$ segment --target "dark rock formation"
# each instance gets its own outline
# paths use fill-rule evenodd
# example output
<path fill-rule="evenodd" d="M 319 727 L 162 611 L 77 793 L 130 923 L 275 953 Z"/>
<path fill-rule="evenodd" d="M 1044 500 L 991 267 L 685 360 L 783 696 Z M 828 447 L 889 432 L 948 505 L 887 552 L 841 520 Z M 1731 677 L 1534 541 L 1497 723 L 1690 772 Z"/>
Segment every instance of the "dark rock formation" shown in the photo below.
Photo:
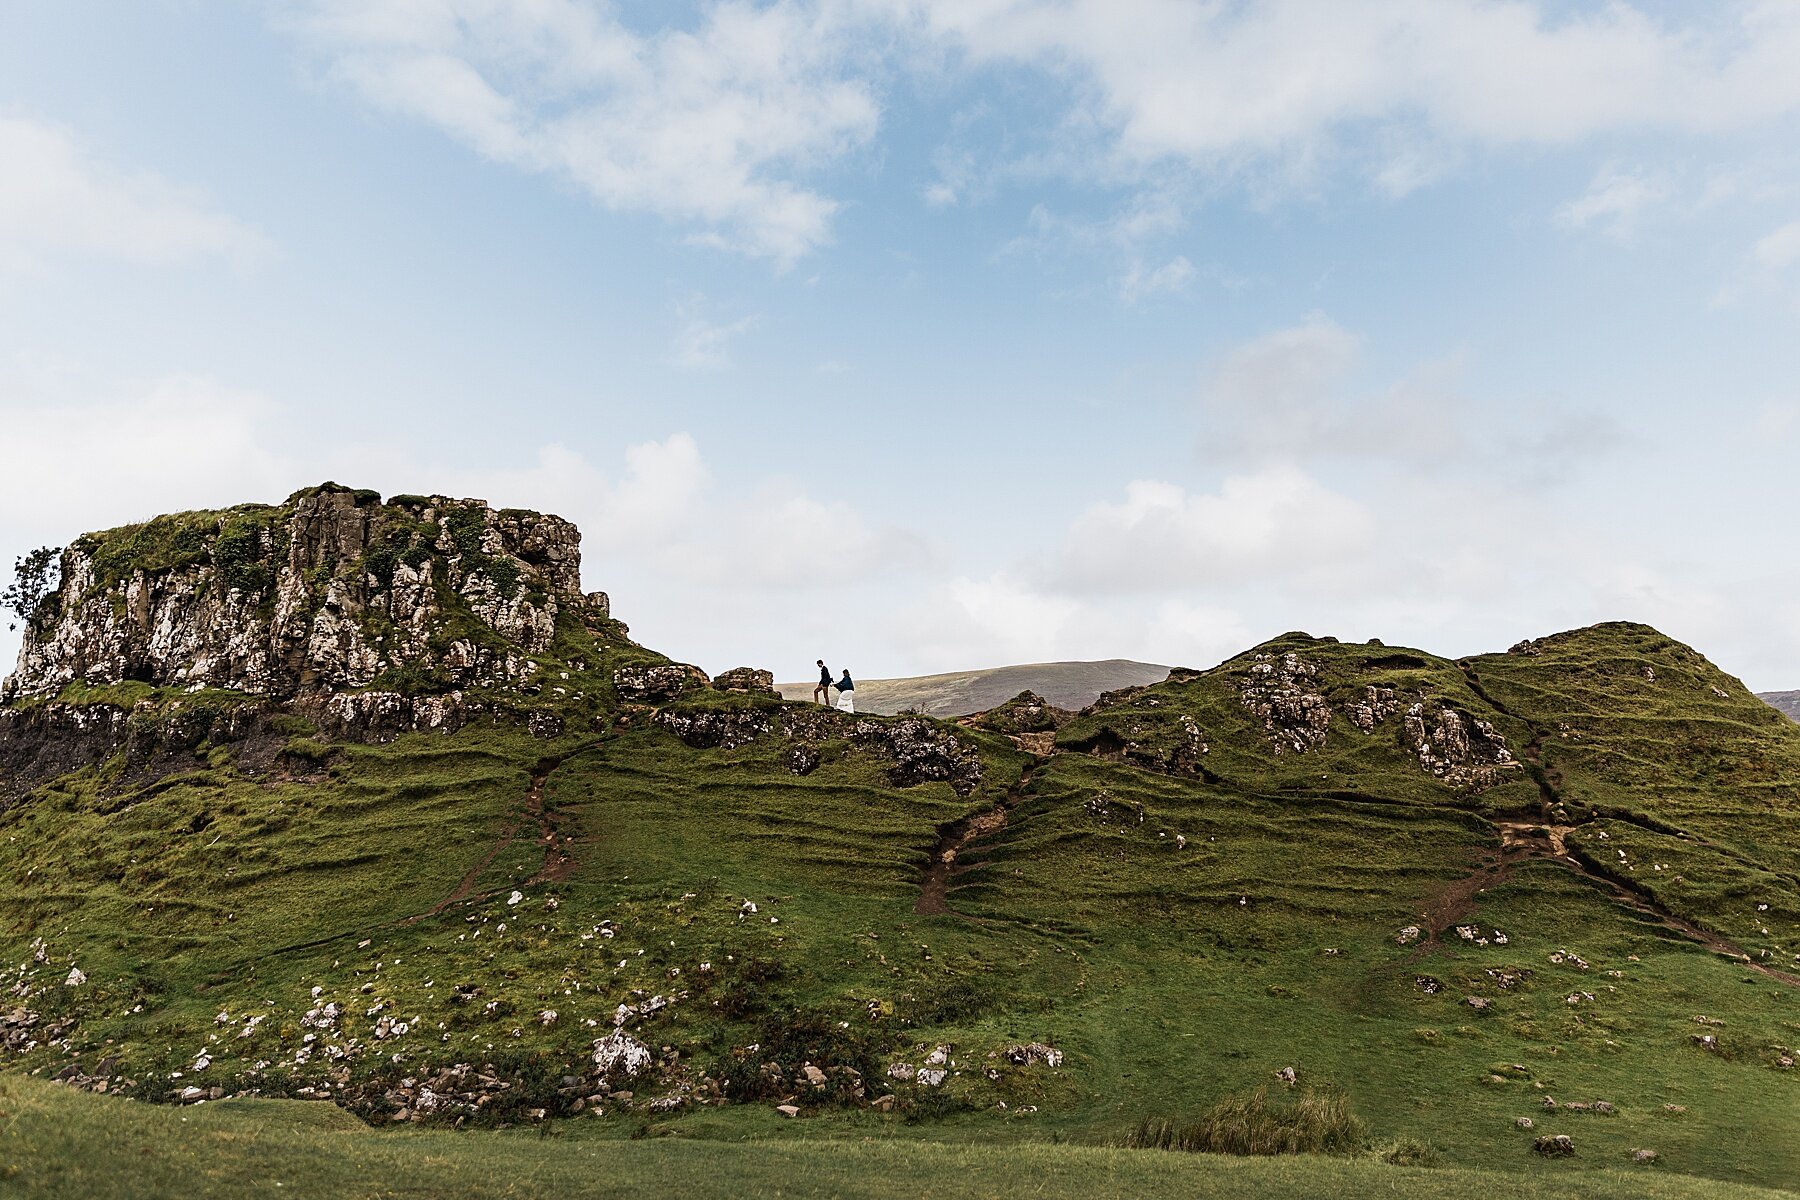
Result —
<path fill-rule="evenodd" d="M 888 772 L 890 780 L 899 787 L 937 781 L 947 782 L 961 795 L 967 795 L 979 784 L 982 774 L 981 758 L 973 746 L 966 745 L 947 729 L 929 720 L 913 718 L 894 721 L 861 720 L 856 723 L 854 737 L 859 744 L 878 749 L 894 761 Z"/>
<path fill-rule="evenodd" d="M 621 700 L 634 703 L 657 704 L 672 701 L 690 688 L 705 687 L 709 681 L 699 668 L 685 664 L 636 664 L 614 670 L 613 681 L 616 693 Z"/>
<path fill-rule="evenodd" d="M 696 710 L 664 709 L 657 712 L 653 720 L 656 725 L 667 730 L 689 747 L 734 749 L 769 733 L 772 727 L 771 712 L 765 709 L 702 709 Z"/>

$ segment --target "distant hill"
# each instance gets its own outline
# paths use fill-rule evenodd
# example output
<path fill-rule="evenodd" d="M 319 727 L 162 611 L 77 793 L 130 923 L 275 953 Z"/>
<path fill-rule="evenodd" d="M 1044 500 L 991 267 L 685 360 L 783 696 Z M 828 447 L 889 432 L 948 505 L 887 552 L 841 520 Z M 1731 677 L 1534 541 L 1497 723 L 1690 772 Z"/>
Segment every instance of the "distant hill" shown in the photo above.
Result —
<path fill-rule="evenodd" d="M 1029 664 L 908 678 L 856 680 L 857 709 L 884 715 L 910 710 L 942 717 L 954 717 L 991 709 L 1029 688 L 1059 708 L 1078 710 L 1094 702 L 1101 693 L 1126 687 L 1160 683 L 1169 675 L 1170 667 L 1121 659 Z M 783 698 L 791 700 L 811 699 L 814 682 L 778 684 Z"/>
<path fill-rule="evenodd" d="M 1780 691 L 1772 692 L 1758 693 L 1758 697 L 1795 720 L 1800 721 L 1800 691 Z"/>

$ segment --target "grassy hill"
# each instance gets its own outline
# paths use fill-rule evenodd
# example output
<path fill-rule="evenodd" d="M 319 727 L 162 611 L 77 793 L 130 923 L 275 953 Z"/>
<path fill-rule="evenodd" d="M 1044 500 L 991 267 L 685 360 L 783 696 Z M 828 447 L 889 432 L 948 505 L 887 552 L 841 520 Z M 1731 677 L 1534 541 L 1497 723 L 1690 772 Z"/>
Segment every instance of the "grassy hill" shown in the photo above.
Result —
<path fill-rule="evenodd" d="M 1800 691 L 1759 692 L 1758 697 L 1795 720 L 1800 721 Z"/>
<path fill-rule="evenodd" d="M 20 698 L 0 710 L 0 954 L 8 996 L 0 1008 L 0 1168 L 43 1194 L 76 1194 L 142 1160 L 227 1195 L 249 1144 L 319 1194 L 366 1194 L 413 1171 L 481 1195 L 519 1178 L 560 1190 L 600 1154 L 619 1180 L 692 1179 L 704 1195 L 790 1185 L 796 1194 L 985 1186 L 998 1161 L 1068 1193 L 1124 1179 L 1187 1195 L 1247 1187 L 1380 1194 L 1708 1195 L 1800 1186 L 1800 836 L 1800 729 L 1689 649 L 1642 625 L 1608 624 L 1465 660 L 1290 634 L 1204 672 L 1182 671 L 1072 718 L 1028 703 L 964 721 L 858 716 L 703 685 L 593 613 L 559 621 L 515 708 L 496 690 L 455 729 L 356 739 L 301 702 L 130 682 Z M 1185 1126 L 1194 1139 L 1228 1136 L 1263 1092 L 1265 1141 L 1338 1150 L 1336 1158 L 1250 1165 L 1126 1147 Z M 162 1103 L 245 1097 L 195 1112 L 121 1107 L 115 1096 Z M 104 752 L 77 753 L 98 728 L 124 731 Z M 1535 1141 L 1569 1136 L 1572 1157 L 1543 1157 Z M 326 1100 L 383 1129 L 344 1125 Z M 166 1146 L 177 1126 L 206 1140 Z"/>
<path fill-rule="evenodd" d="M 909 711 L 941 717 L 957 717 L 988 710 L 1029 689 L 1060 709 L 1077 710 L 1093 703 L 1104 692 L 1159 682 L 1169 674 L 1169 667 L 1120 659 L 1030 664 L 917 677 L 855 681 L 857 706 L 860 711 L 890 715 Z M 780 695 L 789 700 L 811 700 L 816 681 L 779 684 Z"/>

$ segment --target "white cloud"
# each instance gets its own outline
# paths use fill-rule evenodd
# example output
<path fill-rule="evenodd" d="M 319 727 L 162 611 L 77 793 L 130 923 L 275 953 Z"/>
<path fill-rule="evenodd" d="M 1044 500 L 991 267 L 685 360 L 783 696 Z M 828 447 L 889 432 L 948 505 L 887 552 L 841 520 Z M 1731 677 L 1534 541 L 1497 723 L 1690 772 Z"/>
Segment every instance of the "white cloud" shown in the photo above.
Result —
<path fill-rule="evenodd" d="M 1757 241 L 1750 256 L 1757 265 L 1769 270 L 1783 270 L 1800 262 L 1800 221 L 1794 221 L 1777 229 Z"/>
<path fill-rule="evenodd" d="M 6 469 L 0 472 L 0 531 L 13 541 L 66 539 L 80 533 L 131 522 L 170 510 L 228 504 L 266 496 L 286 484 L 286 462 L 273 448 L 282 442 L 276 406 L 265 396 L 191 375 L 173 375 L 141 387 L 117 387 L 101 398 L 51 396 L 28 380 L 8 379 L 0 383 L 0 426 L 6 429 Z M 72 465 L 96 486 L 69 487 Z"/>
<path fill-rule="evenodd" d="M 1282 460 L 1344 457 L 1401 460 L 1418 466 L 1461 453 L 1466 444 L 1459 426 L 1464 406 L 1455 392 L 1452 366 L 1429 364 L 1385 389 L 1365 393 L 1350 386 L 1362 359 L 1362 339 L 1321 314 L 1314 314 L 1298 325 L 1258 337 L 1226 353 L 1200 390 L 1201 450 L 1208 458 L 1234 460 L 1245 457 Z"/>
<path fill-rule="evenodd" d="M 1022 579 L 1003 571 L 982 578 L 956 577 L 931 589 L 900 617 L 914 662 L 945 664 L 945 670 L 1043 660 L 1046 656 L 1083 653 L 1074 647 L 1083 607 L 1078 600 L 1041 591 Z"/>
<path fill-rule="evenodd" d="M 572 0 L 302 0 L 294 24 L 330 61 L 333 72 L 382 108 L 427 121 L 497 162 L 566 176 L 610 209 L 659 215 L 695 228 L 697 240 L 788 263 L 827 241 L 838 202 L 796 181 L 803 173 L 869 140 L 879 111 L 871 84 L 847 73 L 835 5 L 720 3 L 708 6 L 696 30 L 666 28 L 645 36 L 629 30 L 608 6 Z"/>
<path fill-rule="evenodd" d="M 1378 0 L 1348 6 L 1333 0 L 1276 0 L 1230 5 L 1167 0 L 891 0 L 882 6 L 933 38 L 957 44 L 973 62 L 1029 63 L 1066 77 L 1111 130 L 1118 165 L 1176 160 L 1215 166 L 1257 156 L 1306 157 L 1340 133 L 1367 126 L 1414 129 L 1419 138 L 1482 144 L 1562 144 L 1598 134 L 1656 129 L 1713 133 L 1791 114 L 1800 106 L 1800 77 L 1790 67 L 1800 43 L 1800 10 L 1783 2 L 1743 3 L 1706 8 L 1684 26 L 1658 20 L 1630 3 L 1610 3 L 1585 12 L 1552 14 L 1546 5 L 1525 0 Z"/>
<path fill-rule="evenodd" d="M 1297 576 L 1356 556 L 1368 545 L 1374 528 L 1370 513 L 1357 501 L 1324 487 L 1294 465 L 1278 464 L 1226 478 L 1217 493 L 1194 494 L 1178 484 L 1143 479 L 1128 484 L 1123 501 L 1097 503 L 1074 521 L 1051 563 L 1050 578 L 1076 592 L 1103 593 L 1186 586 L 1212 586 L 1240 583 L 1251 577 Z"/>
<path fill-rule="evenodd" d="M 677 312 L 684 322 L 671 344 L 671 361 L 680 369 L 692 371 L 706 371 L 722 369 L 730 364 L 730 344 L 757 324 L 755 315 L 721 323 L 710 320 L 704 314 L 704 302 L 697 299 L 677 306 Z"/>
<path fill-rule="evenodd" d="M 1186 256 L 1178 255 L 1159 266 L 1147 269 L 1140 263 L 1134 263 L 1128 271 L 1113 282 L 1122 299 L 1129 303 L 1136 303 L 1149 297 L 1182 292 L 1191 284 L 1197 274 L 1196 268 Z"/>
<path fill-rule="evenodd" d="M 0 115 L 0 268 L 39 267 L 61 254 L 88 255 L 148 264 L 166 264 L 218 257 L 237 267 L 251 266 L 272 254 L 272 244 L 256 230 L 212 208 L 201 196 L 147 172 L 123 170 L 97 160 L 70 130 L 25 117 Z"/>
<path fill-rule="evenodd" d="M 1615 240 L 1630 240 L 1645 214 L 1668 200 L 1672 190 L 1669 181 L 1658 173 L 1642 169 L 1629 169 L 1616 164 L 1608 164 L 1597 173 L 1584 194 L 1565 203 L 1556 210 L 1555 219 L 1563 227 L 1577 230 L 1593 227 Z"/>
<path fill-rule="evenodd" d="M 1800 312 L 1800 281 L 1794 268 L 1800 265 L 1800 221 L 1793 221 L 1774 229 L 1754 242 L 1710 300 L 1716 307 L 1727 307 L 1757 297 L 1773 298 L 1784 301 Z"/>

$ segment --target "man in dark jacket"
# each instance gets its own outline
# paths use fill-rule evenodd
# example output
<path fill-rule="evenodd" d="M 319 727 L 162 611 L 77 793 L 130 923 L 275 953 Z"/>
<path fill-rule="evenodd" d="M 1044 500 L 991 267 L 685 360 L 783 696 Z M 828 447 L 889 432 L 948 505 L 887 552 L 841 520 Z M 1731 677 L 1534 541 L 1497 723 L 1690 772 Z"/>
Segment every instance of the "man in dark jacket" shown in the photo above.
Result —
<path fill-rule="evenodd" d="M 831 699 L 830 694 L 833 682 L 830 670 L 821 659 L 816 661 L 820 671 L 819 683 L 815 687 L 813 698 L 814 702 L 830 705 Z"/>

